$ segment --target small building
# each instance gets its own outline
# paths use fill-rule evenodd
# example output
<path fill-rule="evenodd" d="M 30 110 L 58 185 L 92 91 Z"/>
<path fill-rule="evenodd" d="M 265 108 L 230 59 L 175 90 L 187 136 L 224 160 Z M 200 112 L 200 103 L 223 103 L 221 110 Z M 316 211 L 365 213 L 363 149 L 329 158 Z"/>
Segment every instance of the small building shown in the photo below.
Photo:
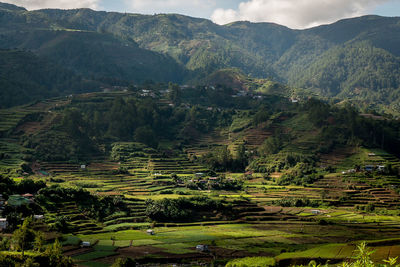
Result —
<path fill-rule="evenodd" d="M 145 232 L 149 235 L 154 235 L 155 234 L 154 231 L 155 230 L 149 229 Z"/>
<path fill-rule="evenodd" d="M 36 220 L 42 220 L 44 217 L 44 215 L 35 215 L 32 217 Z"/>
<path fill-rule="evenodd" d="M 29 199 L 20 195 L 10 195 L 7 201 L 7 205 L 13 206 L 15 207 L 24 205 L 28 205 L 28 204 L 33 202 L 33 200 L 31 199 Z"/>
<path fill-rule="evenodd" d="M 372 165 L 366 165 L 364 169 L 366 170 L 364 171 L 371 172 L 374 170 L 374 166 Z"/>
<path fill-rule="evenodd" d="M 82 169 L 86 169 L 86 165 L 83 164 L 79 167 Z"/>
<path fill-rule="evenodd" d="M 205 174 L 201 172 L 197 173 L 195 173 L 195 176 L 198 178 L 203 177 Z"/>
<path fill-rule="evenodd" d="M 29 203 L 33 203 L 34 201 L 34 195 L 30 193 L 28 193 L 21 195 L 21 196 L 29 201 Z"/>
<path fill-rule="evenodd" d="M 217 181 L 218 179 L 218 177 L 209 177 L 209 180 L 212 181 Z"/>
<path fill-rule="evenodd" d="M 322 212 L 319 210 L 311 210 L 311 213 L 314 215 L 320 215 Z"/>
<path fill-rule="evenodd" d="M 378 165 L 377 168 L 377 170 L 381 172 L 385 171 L 385 166 L 383 165 Z"/>
<path fill-rule="evenodd" d="M 0 230 L 4 230 L 8 227 L 8 223 L 6 218 L 0 218 Z"/>
<path fill-rule="evenodd" d="M 209 245 L 205 245 L 201 244 L 196 246 L 196 250 L 202 252 L 207 252 L 209 251 L 208 246 Z"/>
<path fill-rule="evenodd" d="M 91 243 L 87 241 L 83 241 L 81 244 L 81 247 L 90 247 L 91 245 Z"/>

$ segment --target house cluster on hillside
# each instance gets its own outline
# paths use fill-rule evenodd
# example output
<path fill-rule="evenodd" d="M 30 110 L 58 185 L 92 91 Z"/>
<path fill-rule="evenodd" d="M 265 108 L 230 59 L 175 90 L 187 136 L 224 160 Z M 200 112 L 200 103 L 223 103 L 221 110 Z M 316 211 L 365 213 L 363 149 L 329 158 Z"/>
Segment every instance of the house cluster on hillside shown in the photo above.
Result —
<path fill-rule="evenodd" d="M 384 165 L 365 165 L 363 168 L 359 169 L 351 169 L 344 171 L 342 171 L 342 174 L 345 174 L 358 172 L 362 171 L 369 172 L 377 171 L 380 172 L 384 172 L 386 169 Z"/>
<path fill-rule="evenodd" d="M 0 231 L 4 231 L 9 225 L 7 218 L 2 217 L 5 206 L 9 205 L 8 206 L 16 208 L 23 205 L 28 205 L 32 203 L 34 203 L 34 195 L 29 193 L 27 193 L 20 195 L 16 194 L 14 195 L 10 195 L 6 201 L 2 194 L 0 194 Z M 39 221 L 44 219 L 44 215 L 39 214 L 37 215 L 33 215 L 33 219 Z"/>
<path fill-rule="evenodd" d="M 142 97 L 148 97 L 155 98 L 156 96 L 154 92 L 148 89 L 142 89 L 139 94 Z"/>
<path fill-rule="evenodd" d="M 265 97 L 261 94 L 255 93 L 248 91 L 243 90 L 239 90 L 236 94 L 231 95 L 231 97 L 235 98 L 240 97 L 250 97 L 254 99 L 262 99 Z"/>
<path fill-rule="evenodd" d="M 126 92 L 128 91 L 128 87 L 122 86 L 112 86 L 108 87 L 100 87 L 104 93 L 114 92 L 117 91 L 121 91 Z"/>

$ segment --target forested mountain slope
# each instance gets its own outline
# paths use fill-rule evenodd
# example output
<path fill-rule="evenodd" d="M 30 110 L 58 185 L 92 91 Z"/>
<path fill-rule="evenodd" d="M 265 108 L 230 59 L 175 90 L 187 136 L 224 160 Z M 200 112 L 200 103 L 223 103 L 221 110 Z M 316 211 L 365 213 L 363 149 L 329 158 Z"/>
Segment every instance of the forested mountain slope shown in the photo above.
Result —
<path fill-rule="evenodd" d="M 90 91 L 98 88 L 98 84 L 94 82 L 86 81 L 71 71 L 40 58 L 32 53 L 28 52 L 13 50 L 0 50 L 0 108 L 11 107 L 9 106 L 23 104 L 32 101 L 57 96 L 61 94 L 70 94 Z"/>
<path fill-rule="evenodd" d="M 400 18 L 392 17 L 367 16 L 339 21 L 330 25 L 325 25 L 305 30 L 293 30 L 286 27 L 270 23 L 237 22 L 225 25 L 217 25 L 208 20 L 173 14 L 144 15 L 97 11 L 86 9 L 62 10 L 50 9 L 30 11 L 10 5 L 2 4 L 0 8 L 0 42 L 3 49 L 17 48 L 32 51 L 38 55 L 66 67 L 87 78 L 106 78 L 138 83 L 148 80 L 193 83 L 203 79 L 216 70 L 226 68 L 238 68 L 247 75 L 259 78 L 267 78 L 301 88 L 310 88 L 317 94 L 341 98 L 351 98 L 373 102 L 377 97 L 385 104 L 396 110 L 398 83 L 400 44 Z"/>

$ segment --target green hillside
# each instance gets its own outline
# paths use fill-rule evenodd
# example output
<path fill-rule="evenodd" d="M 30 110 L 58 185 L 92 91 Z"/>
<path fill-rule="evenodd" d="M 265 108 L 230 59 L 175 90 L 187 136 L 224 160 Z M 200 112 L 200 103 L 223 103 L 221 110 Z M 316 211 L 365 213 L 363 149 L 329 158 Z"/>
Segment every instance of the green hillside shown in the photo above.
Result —
<path fill-rule="evenodd" d="M 217 25 L 207 20 L 172 14 L 145 15 L 95 11 L 88 9 L 62 10 L 51 9 L 32 11 L 4 4 L 0 11 L 0 33 L 1 47 L 7 49 L 16 47 L 30 50 L 55 62 L 74 70 L 85 77 L 128 81 L 138 83 L 151 79 L 158 81 L 171 81 L 187 83 L 200 83 L 211 73 L 220 69 L 231 68 L 238 68 L 246 75 L 258 78 L 266 78 L 296 87 L 312 88 L 314 92 L 337 97 L 341 99 L 349 98 L 372 103 L 378 96 L 380 104 L 374 108 L 394 113 L 398 113 L 397 100 L 398 82 L 394 74 L 399 71 L 398 56 L 400 55 L 398 33 L 400 31 L 399 18 L 390 18 L 375 16 L 367 16 L 339 21 L 335 23 L 304 30 L 293 30 L 276 24 L 264 23 L 237 22 L 222 26 Z"/>
<path fill-rule="evenodd" d="M 98 84 L 84 80 L 73 72 L 67 69 L 39 57 L 32 53 L 18 50 L 0 50 L 0 108 L 23 104 L 33 101 L 61 95 L 98 90 Z"/>

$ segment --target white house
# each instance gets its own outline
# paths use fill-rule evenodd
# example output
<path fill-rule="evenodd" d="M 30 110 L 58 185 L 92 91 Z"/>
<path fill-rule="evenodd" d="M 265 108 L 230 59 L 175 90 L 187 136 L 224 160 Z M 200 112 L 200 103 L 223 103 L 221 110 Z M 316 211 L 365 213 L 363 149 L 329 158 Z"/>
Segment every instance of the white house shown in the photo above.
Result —
<path fill-rule="evenodd" d="M 207 252 L 209 251 L 208 246 L 209 245 L 205 245 L 201 244 L 202 245 L 197 245 L 196 248 L 197 251 L 203 252 Z"/>
<path fill-rule="evenodd" d="M 311 210 L 311 213 L 314 215 L 318 215 L 322 213 L 320 210 Z"/>
<path fill-rule="evenodd" d="M 42 220 L 44 217 L 44 215 L 35 215 L 32 217 L 36 220 Z"/>
<path fill-rule="evenodd" d="M 155 234 L 153 230 L 152 229 L 148 229 L 146 232 L 148 233 L 146 234 L 153 235 Z"/>
<path fill-rule="evenodd" d="M 3 230 L 7 228 L 8 224 L 7 219 L 5 218 L 0 218 L 0 230 Z"/>
<path fill-rule="evenodd" d="M 81 244 L 81 247 L 90 247 L 91 245 L 91 243 L 87 241 L 83 241 Z"/>

